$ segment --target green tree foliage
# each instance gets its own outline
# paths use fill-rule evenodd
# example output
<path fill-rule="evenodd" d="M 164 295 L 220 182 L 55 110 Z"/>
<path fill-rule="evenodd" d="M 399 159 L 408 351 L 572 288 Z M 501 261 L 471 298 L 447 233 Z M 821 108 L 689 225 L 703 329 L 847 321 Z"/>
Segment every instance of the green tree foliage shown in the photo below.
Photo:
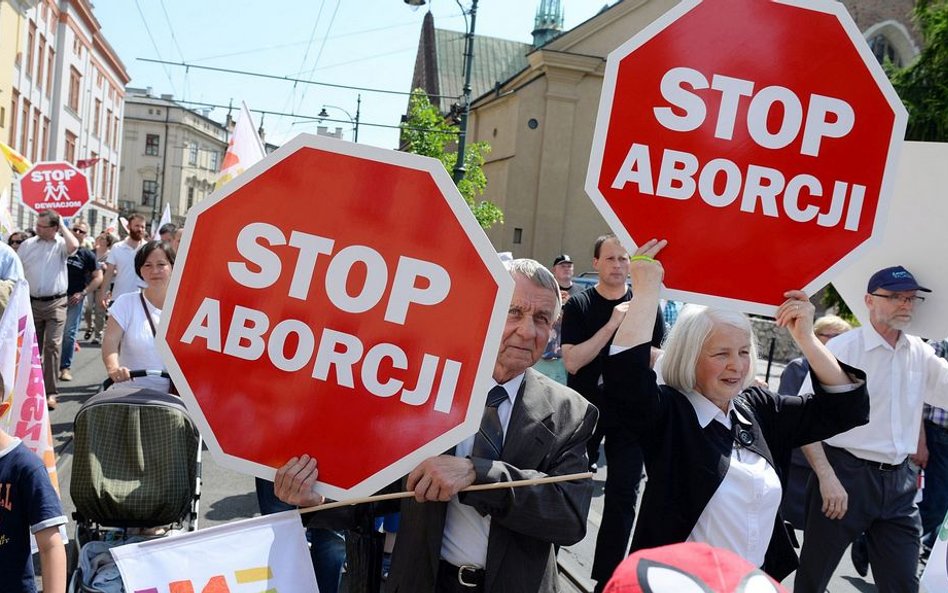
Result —
<path fill-rule="evenodd" d="M 924 47 L 917 60 L 907 67 L 892 73 L 891 78 L 893 85 L 908 110 L 909 120 L 906 135 L 906 140 L 923 141 L 948 141 L 948 0 L 918 0 L 914 12 L 915 19 L 924 40 Z"/>
<path fill-rule="evenodd" d="M 402 125 L 402 140 L 404 148 L 407 152 L 435 158 L 441 161 L 449 174 L 453 172 L 457 158 L 455 146 L 458 135 L 458 126 L 448 121 L 430 101 L 426 93 L 421 89 L 415 89 L 410 98 L 407 120 Z M 466 175 L 457 185 L 460 193 L 468 204 L 481 227 L 486 230 L 495 224 L 503 222 L 503 214 L 499 208 L 490 201 L 479 199 L 486 189 L 486 177 L 482 168 L 486 155 L 491 147 L 485 142 L 467 144 L 465 154 Z"/>

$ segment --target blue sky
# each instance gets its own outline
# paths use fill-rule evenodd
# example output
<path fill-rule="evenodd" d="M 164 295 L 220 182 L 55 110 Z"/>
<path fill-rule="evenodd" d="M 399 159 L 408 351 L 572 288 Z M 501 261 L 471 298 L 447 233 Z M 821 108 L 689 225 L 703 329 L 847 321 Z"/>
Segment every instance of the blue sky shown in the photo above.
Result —
<path fill-rule="evenodd" d="M 130 86 L 152 88 L 155 94 L 172 93 L 176 99 L 221 104 L 245 100 L 250 108 L 315 116 L 324 105 L 338 106 L 355 116 L 357 91 L 239 76 L 142 62 L 139 58 L 161 59 L 220 68 L 246 70 L 321 82 L 408 92 L 422 19 L 428 7 L 414 10 L 401 0 L 131 0 L 97 0 L 94 8 L 105 36 L 125 64 L 132 79 Z M 538 0 L 479 0 L 476 29 L 479 34 L 529 42 Z M 371 123 L 397 125 L 408 101 L 406 96 L 362 92 L 359 141 L 391 149 L 397 145 L 397 130 L 365 125 Z M 315 131 L 315 123 L 292 126 L 293 119 L 267 116 L 264 122 L 268 141 L 280 143 L 303 131 Z M 466 23 L 455 0 L 432 0 L 436 27 L 463 31 Z M 607 0 L 562 0 L 568 29 L 595 15 Z M 209 116 L 222 122 L 227 109 L 214 109 Z M 341 120 L 349 119 L 341 110 L 329 108 L 330 115 Z M 346 139 L 351 139 L 350 124 L 328 124 L 343 126 Z M 460 0 L 468 8 L 471 0 Z"/>

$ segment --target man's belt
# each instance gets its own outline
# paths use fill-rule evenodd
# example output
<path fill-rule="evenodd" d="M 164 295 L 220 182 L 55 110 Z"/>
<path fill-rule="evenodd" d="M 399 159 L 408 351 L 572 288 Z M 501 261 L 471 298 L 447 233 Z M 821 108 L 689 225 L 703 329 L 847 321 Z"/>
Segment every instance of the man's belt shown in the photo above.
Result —
<path fill-rule="evenodd" d="M 869 460 L 861 458 L 844 449 L 824 444 L 824 446 L 835 451 L 839 451 L 854 460 L 860 462 L 870 468 L 885 472 L 895 471 L 904 467 L 907 462 L 907 458 L 897 464 L 892 464 Z"/>
<path fill-rule="evenodd" d="M 453 579 L 455 576 L 461 587 L 475 590 L 483 586 L 485 570 L 471 565 L 456 566 L 444 560 L 440 560 L 439 568 L 439 572 L 447 573 Z"/>
<path fill-rule="evenodd" d="M 37 297 L 33 296 L 29 297 L 32 301 L 47 302 L 56 300 L 67 297 L 67 294 L 63 293 L 57 295 Z"/>

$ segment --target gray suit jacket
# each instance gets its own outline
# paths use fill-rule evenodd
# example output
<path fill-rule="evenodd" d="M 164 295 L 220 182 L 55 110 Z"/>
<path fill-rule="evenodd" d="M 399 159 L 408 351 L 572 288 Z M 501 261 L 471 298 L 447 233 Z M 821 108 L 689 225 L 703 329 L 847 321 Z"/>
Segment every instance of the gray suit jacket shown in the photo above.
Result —
<path fill-rule="evenodd" d="M 574 544 L 584 537 L 593 488 L 592 479 L 546 485 L 461 494 L 460 501 L 490 515 L 491 521 L 485 576 L 485 593 L 551 593 L 558 590 L 554 547 Z M 477 475 L 474 483 L 493 483 L 588 471 L 586 444 L 595 427 L 599 411 L 575 392 L 528 368 L 526 372 L 523 394 L 515 402 L 506 434 L 502 458 L 499 462 L 472 457 Z M 419 503 L 407 498 L 401 505 L 401 518 L 390 575 L 386 585 L 387 593 L 429 593 L 434 591 L 447 503 Z"/>

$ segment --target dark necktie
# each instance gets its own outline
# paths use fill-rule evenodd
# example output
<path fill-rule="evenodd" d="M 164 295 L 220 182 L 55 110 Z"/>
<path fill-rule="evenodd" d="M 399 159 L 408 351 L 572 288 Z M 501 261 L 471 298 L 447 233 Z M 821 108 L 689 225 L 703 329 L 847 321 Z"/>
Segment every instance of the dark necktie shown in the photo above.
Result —
<path fill-rule="evenodd" d="M 490 390 L 479 430 L 475 438 L 471 456 L 494 460 L 499 460 L 503 449 L 504 433 L 498 412 L 498 406 L 509 398 L 507 392 L 502 386 L 498 385 Z"/>

